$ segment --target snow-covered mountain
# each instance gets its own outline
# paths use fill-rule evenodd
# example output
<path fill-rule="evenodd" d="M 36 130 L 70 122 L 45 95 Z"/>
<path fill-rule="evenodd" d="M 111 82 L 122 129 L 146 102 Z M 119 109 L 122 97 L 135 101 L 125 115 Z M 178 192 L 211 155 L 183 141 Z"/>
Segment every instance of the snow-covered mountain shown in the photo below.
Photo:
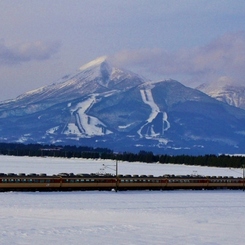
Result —
<path fill-rule="evenodd" d="M 178 154 L 182 153 L 191 154 L 243 152 L 245 128 L 245 111 L 216 100 L 198 90 L 189 88 L 174 80 L 168 80 L 155 82 L 147 80 L 131 72 L 116 68 L 110 65 L 104 56 L 83 66 L 74 74 L 63 78 L 54 84 L 31 91 L 21 95 L 15 99 L 0 103 L 0 142 L 9 142 L 71 144 L 110 148 L 116 151 L 136 151 L 145 150 L 157 153 Z"/>
<path fill-rule="evenodd" d="M 102 93 L 115 92 L 122 89 L 128 89 L 136 85 L 140 84 L 145 81 L 135 74 L 130 72 L 126 72 L 119 69 L 110 67 L 106 60 L 106 57 L 101 57 L 83 66 L 74 74 L 66 76 L 58 81 L 58 82 L 48 86 L 42 87 L 32 91 L 27 92 L 12 100 L 0 102 L 0 117 L 7 117 L 9 112 L 10 115 L 21 115 L 33 113 L 50 107 L 59 103 L 66 102 L 77 99 L 92 93 Z M 6 114 L 2 114 L 1 111 L 5 111 Z M 8 113 L 4 110 L 8 109 Z"/>
<path fill-rule="evenodd" d="M 230 83 L 216 82 L 218 83 L 204 84 L 200 85 L 197 89 L 220 101 L 224 102 L 230 105 L 244 109 L 245 109 L 245 86 L 237 85 Z"/>

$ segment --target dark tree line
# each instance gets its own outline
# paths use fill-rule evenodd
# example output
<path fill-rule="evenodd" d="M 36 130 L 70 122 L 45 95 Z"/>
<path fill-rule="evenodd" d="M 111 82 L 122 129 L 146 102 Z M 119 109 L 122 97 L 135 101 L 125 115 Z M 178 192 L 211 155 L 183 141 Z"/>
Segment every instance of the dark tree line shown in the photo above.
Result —
<path fill-rule="evenodd" d="M 105 148 L 98 148 L 79 146 L 69 146 L 71 145 L 63 146 L 55 145 L 29 144 L 7 143 L 0 143 L 0 154 L 4 155 L 25 156 L 40 156 L 45 157 L 49 156 L 56 157 L 62 157 L 69 158 L 73 157 L 80 158 L 99 158 L 102 153 L 112 154 L 111 153 L 113 152 L 109 149 Z"/>
<path fill-rule="evenodd" d="M 52 145 L 30 144 L 8 143 L 0 143 L 0 154 L 3 155 L 26 156 L 55 157 L 71 158 L 74 157 L 78 158 L 107 159 L 118 160 L 132 162 L 143 162 L 152 163 L 156 162 L 163 163 L 184 164 L 189 165 L 210 166 L 221 167 L 227 167 L 240 168 L 245 165 L 245 157 L 241 156 L 219 155 L 209 155 L 199 156 L 183 155 L 173 156 L 165 154 L 163 155 L 155 155 L 151 152 L 141 151 L 138 153 L 132 153 L 128 152 L 120 153 L 115 153 L 111 150 L 106 148 L 97 148 L 82 146 L 69 146 L 71 145 L 64 146 Z"/>

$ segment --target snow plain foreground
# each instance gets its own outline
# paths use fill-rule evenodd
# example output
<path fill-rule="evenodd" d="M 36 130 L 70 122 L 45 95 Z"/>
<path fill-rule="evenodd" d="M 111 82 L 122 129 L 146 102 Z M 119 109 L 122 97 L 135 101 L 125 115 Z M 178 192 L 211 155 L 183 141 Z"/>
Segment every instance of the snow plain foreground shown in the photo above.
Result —
<path fill-rule="evenodd" d="M 45 192 L 23 193 L 12 192 L 6 193 L 0 193 L 0 244 L 96 244 L 194 244 L 205 245 L 232 244 L 237 245 L 244 244 L 245 224 L 244 212 L 245 208 L 245 191 L 181 191 L 151 191 L 105 192 L 94 191 L 86 192 L 57 192 L 49 193 Z M 10 173 L 29 172 L 54 174 L 61 172 L 87 173 L 94 172 L 101 172 L 101 164 L 114 165 L 113 161 L 99 161 L 75 159 L 40 158 L 0 156 L 0 172 Z M 241 176 L 242 170 L 194 167 L 193 166 L 162 164 L 125 163 L 119 162 L 119 174 L 152 174 L 156 175 L 171 174 L 191 174 Z"/>

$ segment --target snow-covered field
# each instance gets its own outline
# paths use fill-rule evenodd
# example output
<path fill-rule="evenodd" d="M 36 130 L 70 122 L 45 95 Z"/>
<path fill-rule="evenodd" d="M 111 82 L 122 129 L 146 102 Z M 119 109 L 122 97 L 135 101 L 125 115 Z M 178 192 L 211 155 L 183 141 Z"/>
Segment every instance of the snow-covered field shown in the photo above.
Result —
<path fill-rule="evenodd" d="M 94 191 L 86 192 L 18 193 L 14 192 L 0 193 L 0 244 L 118 244 L 186 244 L 213 245 L 222 244 L 231 245 L 244 244 L 245 224 L 244 212 L 245 208 L 245 191 L 229 191 L 221 190 L 219 191 L 148 191 L 104 192 Z M 8 173 L 12 172 L 17 173 L 44 173 L 55 174 L 61 172 L 85 173 L 102 172 L 102 164 L 108 165 L 107 172 L 112 172 L 116 162 L 108 161 L 99 161 L 75 159 L 40 158 L 0 156 L 0 172 Z M 187 174 L 241 176 L 243 170 L 197 167 L 181 165 L 162 164 L 126 163 L 119 162 L 119 174 L 152 174 L 156 175 L 171 174 Z"/>

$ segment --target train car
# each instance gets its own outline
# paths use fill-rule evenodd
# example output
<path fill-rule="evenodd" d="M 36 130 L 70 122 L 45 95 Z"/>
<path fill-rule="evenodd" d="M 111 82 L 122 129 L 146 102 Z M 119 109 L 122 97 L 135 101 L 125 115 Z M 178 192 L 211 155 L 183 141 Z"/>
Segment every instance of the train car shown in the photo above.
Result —
<path fill-rule="evenodd" d="M 208 189 L 244 189 L 244 180 L 245 179 L 241 178 L 226 177 L 218 176 L 219 177 L 214 176 L 208 179 Z"/>
<path fill-rule="evenodd" d="M 29 175 L 23 174 L 15 174 L 11 173 L 7 174 L 2 174 L 1 172 L 0 177 L 0 191 L 44 191 L 59 190 L 61 182 L 61 180 L 60 176 L 48 176 L 45 174 L 27 174 Z"/>
<path fill-rule="evenodd" d="M 118 189 L 121 190 L 158 190 L 165 189 L 168 181 L 167 179 L 159 176 L 160 177 L 155 177 L 152 175 L 147 175 L 149 176 L 143 175 L 139 175 L 141 176 L 136 175 L 130 176 L 132 175 L 128 175 L 122 176 L 122 175 L 118 177 Z"/>
<path fill-rule="evenodd" d="M 117 179 L 115 176 L 111 175 L 107 175 L 89 174 L 78 174 L 74 175 L 73 173 L 69 174 L 62 173 L 64 174 L 62 174 L 57 175 L 62 177 L 61 185 L 60 186 L 60 190 L 109 190 L 116 189 L 117 187 Z"/>
<path fill-rule="evenodd" d="M 175 189 L 194 189 L 192 190 L 206 189 L 208 186 L 208 180 L 206 177 L 202 176 L 172 176 L 168 178 L 168 183 L 167 181 L 166 189 L 174 190 Z"/>

